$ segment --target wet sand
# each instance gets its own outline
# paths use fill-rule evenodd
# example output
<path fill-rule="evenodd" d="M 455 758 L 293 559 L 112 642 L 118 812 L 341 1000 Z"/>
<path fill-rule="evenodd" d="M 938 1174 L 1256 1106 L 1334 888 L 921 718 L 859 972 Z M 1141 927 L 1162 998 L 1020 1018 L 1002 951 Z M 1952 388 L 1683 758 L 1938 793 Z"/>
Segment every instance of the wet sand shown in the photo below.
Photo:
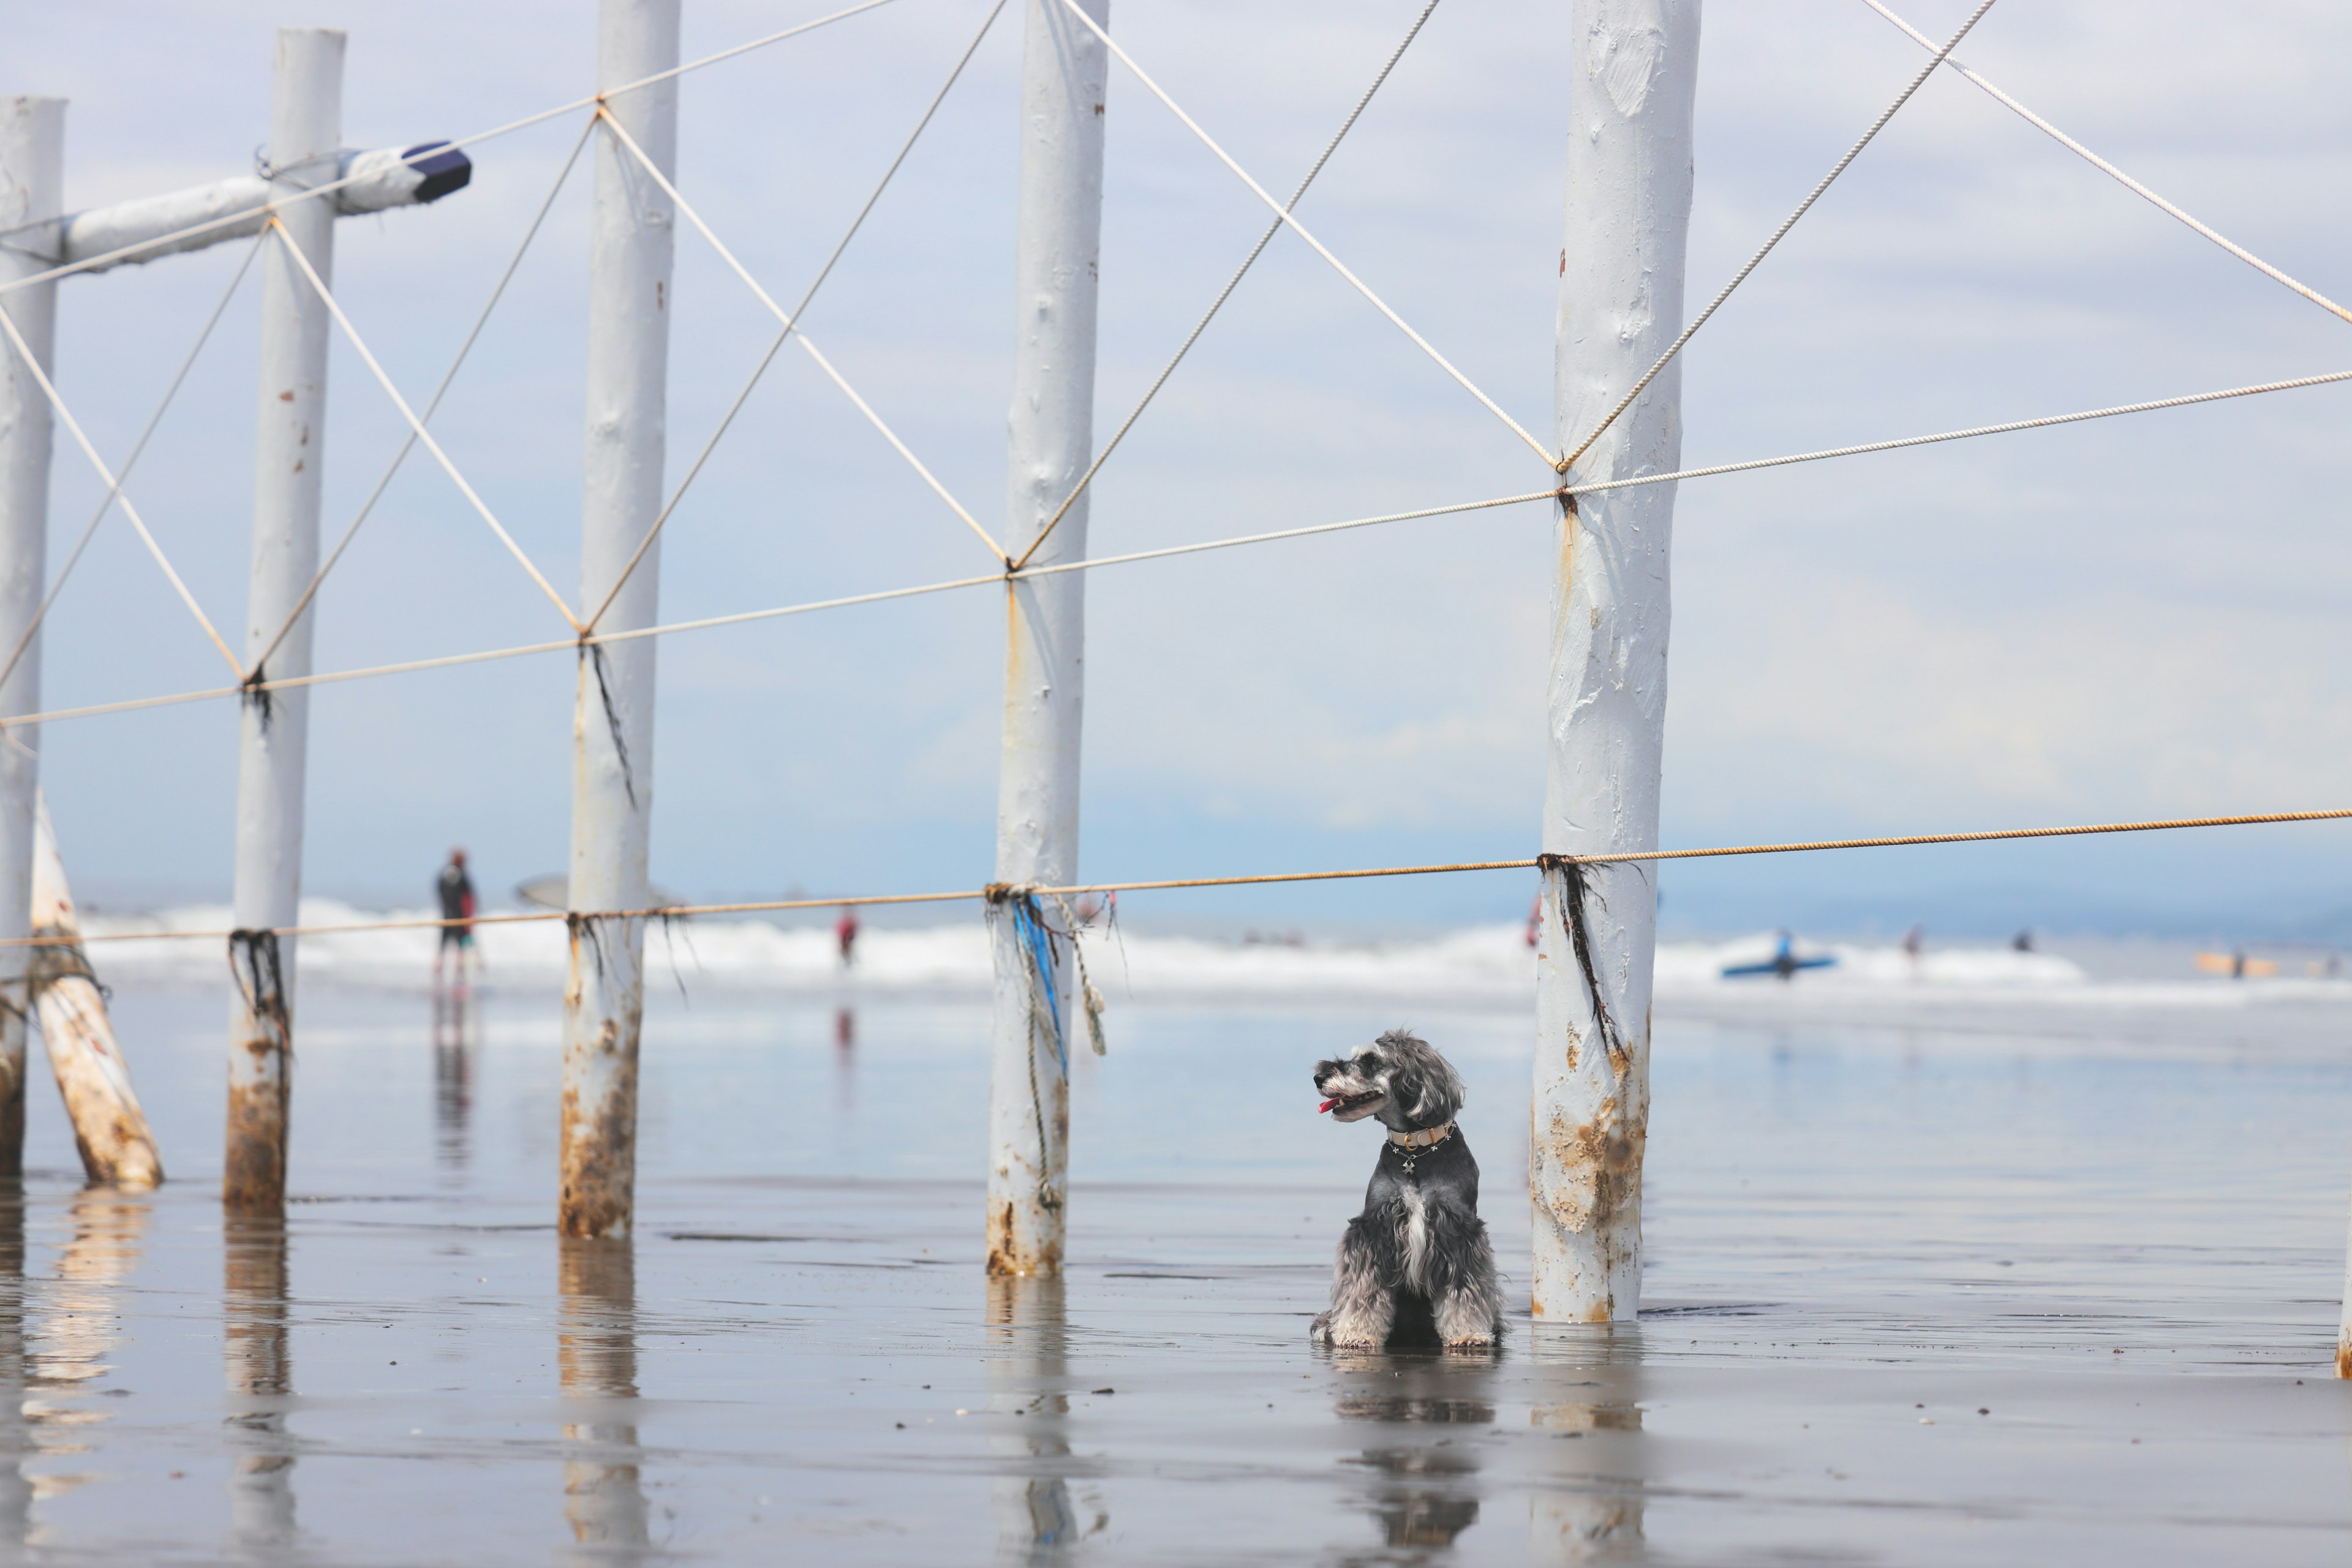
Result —
<path fill-rule="evenodd" d="M 424 998 L 313 987 L 304 997 L 290 1220 L 224 1234 L 215 1199 L 225 1000 L 205 992 L 125 988 L 115 1007 L 174 1181 L 151 1198 L 82 1194 L 53 1090 L 40 1083 L 24 1202 L 0 1205 L 0 1376 L 22 1391 L 0 1418 L 0 1539 L 21 1559 L 66 1563 L 967 1562 L 2339 1563 L 2352 1545 L 2352 1390 L 2329 1377 L 2343 1246 L 2352 1059 L 2335 1010 L 2021 1026 L 2019 1011 L 1911 1029 L 1800 1017 L 1660 1019 L 1650 1165 L 1648 1304 L 1639 1327 L 1580 1331 L 1517 1321 L 1499 1355 L 1329 1356 L 1307 1345 L 1334 1240 L 1372 1164 L 1373 1134 L 1317 1121 L 1306 1067 L 1334 1046 L 1408 1020 L 1454 1055 L 1472 1089 L 1465 1119 L 1505 1268 L 1523 1276 L 1527 1021 L 1514 1014 L 1129 1006 L 1110 1014 L 1112 1056 L 1076 1066 L 1072 1270 L 1062 1283 L 991 1289 L 979 1273 L 986 1052 L 979 1007 L 869 1003 L 845 1025 L 830 1005 L 667 994 L 648 1028 L 639 1237 L 633 1247 L 561 1244 L 551 1231 L 557 1037 L 551 997 L 496 997 L 439 1043 Z"/>

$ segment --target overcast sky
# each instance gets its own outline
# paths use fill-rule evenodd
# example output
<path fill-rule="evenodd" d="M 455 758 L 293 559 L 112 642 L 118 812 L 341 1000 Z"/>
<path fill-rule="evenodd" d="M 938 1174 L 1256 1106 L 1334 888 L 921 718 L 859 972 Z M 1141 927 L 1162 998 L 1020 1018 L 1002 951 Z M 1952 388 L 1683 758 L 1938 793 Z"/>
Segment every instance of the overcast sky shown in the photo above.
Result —
<path fill-rule="evenodd" d="M 2334 388 L 1682 486 L 1664 831 L 1671 845 L 2352 804 L 2352 546 L 2343 530 L 2348 389 Z M 1090 581 L 1084 869 L 1143 878 L 1529 854 L 1539 811 L 1549 513 L 1530 507 L 1101 572 Z M 2352 368 L 2352 329 L 2222 254 L 1950 76 L 1927 85 L 1687 351 L 1685 458 L 1718 462 Z M 1002 598 L 987 590 L 671 638 L 662 647 L 655 878 L 691 895 L 909 890 L 985 880 L 992 850 Z M 1091 545 L 1106 552 L 1538 489 L 1548 472 L 1305 248 L 1279 239 L 1097 482 Z M 578 95 L 591 83 L 593 6 L 512 0 L 383 5 L 196 1 L 24 8 L 12 23 L 5 88 L 68 96 L 68 202 L 91 205 L 246 171 L 266 132 L 273 26 L 347 26 L 346 142 L 363 147 L 465 134 Z M 1570 7 L 1445 0 L 1300 212 L 1365 279 L 1530 428 L 1548 431 Z M 2325 292 L 2352 298 L 2350 10 L 2323 4 L 2003 0 L 1960 57 L 2176 201 Z M 811 332 L 976 515 L 1003 515 L 1018 6 L 1012 6 L 806 319 Z M 556 656 L 324 689 L 313 700 L 310 887 L 414 900 L 449 843 L 467 843 L 493 889 L 563 864 L 572 663 Z M 1743 863 L 1667 876 L 1668 917 L 1698 925 L 1921 916 L 1948 924 L 2249 922 L 2351 905 L 2352 826 L 2097 844 Z M 688 79 L 682 94 L 680 186 L 774 294 L 797 297 L 981 19 L 985 0 L 903 1 Z M 782 357 L 665 535 L 664 618 L 713 615 L 986 571 L 988 555 L 799 354 Z M 1705 18 L 1689 296 L 1709 297 L 1926 58 L 1859 0 L 1714 0 Z M 1117 3 L 1123 43 L 1269 187 L 1287 191 L 1409 24 L 1420 0 Z M 449 452 L 560 586 L 576 585 L 586 179 L 576 175 L 436 426 Z M 1254 238 L 1265 209 L 1116 65 L 1110 90 L 1097 431 L 1114 426 Z M 71 868 L 95 889 L 220 893 L 229 868 L 236 712 L 217 703 L 52 725 L 43 767 Z M 422 456 L 410 462 L 320 600 L 321 669 L 562 637 L 562 622 Z M 434 207 L 339 225 L 338 291 L 412 398 L 431 388 L 581 129 L 572 118 L 480 146 L 472 188 Z M 241 626 L 250 512 L 257 290 L 247 282 L 129 488 L 214 617 Z M 229 246 L 64 285 L 58 368 L 65 394 L 110 458 L 127 447 L 239 259 Z M 76 574 L 50 624 L 46 699 L 53 707 L 220 684 L 219 662 L 117 516 Z M 759 306 L 688 231 L 680 235 L 672 363 L 672 474 L 701 443 L 769 334 Z M 1499 876 L 1160 900 L 1151 909 L 1247 921 L 1515 917 L 1528 879 Z M 341 344 L 331 373 L 327 531 L 340 531 L 397 445 L 402 426 Z M 689 57 L 821 14 L 825 0 L 689 4 Z M 52 539 L 77 533 L 100 490 L 60 437 Z M 1961 0 L 1903 0 L 1930 33 L 1957 26 Z"/>

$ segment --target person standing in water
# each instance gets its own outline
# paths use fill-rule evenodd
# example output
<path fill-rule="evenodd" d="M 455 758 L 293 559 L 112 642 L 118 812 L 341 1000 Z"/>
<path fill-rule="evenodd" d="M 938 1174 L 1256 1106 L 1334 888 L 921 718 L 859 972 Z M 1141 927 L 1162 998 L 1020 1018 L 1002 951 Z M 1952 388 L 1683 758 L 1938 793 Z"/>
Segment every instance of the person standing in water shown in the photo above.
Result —
<path fill-rule="evenodd" d="M 472 921 L 477 909 L 475 889 L 467 870 L 467 851 L 462 847 L 454 847 L 436 883 L 442 920 L 446 922 L 441 928 L 435 969 L 436 987 L 442 984 L 444 965 L 453 947 L 457 952 L 457 984 L 464 985 L 467 963 L 473 951 Z"/>
<path fill-rule="evenodd" d="M 861 927 L 853 908 L 844 905 L 835 929 L 842 966 L 845 971 L 854 962 L 854 949 Z"/>

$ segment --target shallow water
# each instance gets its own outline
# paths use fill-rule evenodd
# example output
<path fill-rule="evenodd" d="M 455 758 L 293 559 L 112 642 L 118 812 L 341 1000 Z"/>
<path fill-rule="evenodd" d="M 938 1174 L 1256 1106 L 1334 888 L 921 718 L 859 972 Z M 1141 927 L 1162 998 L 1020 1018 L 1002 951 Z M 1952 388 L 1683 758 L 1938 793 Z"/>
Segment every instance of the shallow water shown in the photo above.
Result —
<path fill-rule="evenodd" d="M 1528 1021 L 1515 1012 L 1130 1005 L 1111 1013 L 1111 1055 L 1076 1063 L 1071 1273 L 1058 1285 L 991 1290 L 980 1275 L 986 1023 L 977 1005 L 709 994 L 657 996 L 646 1042 L 639 1235 L 634 1247 L 563 1246 L 551 1232 L 558 1040 L 551 996 L 489 997 L 462 1034 L 436 1027 L 424 997 L 311 986 L 303 998 L 290 1220 L 224 1236 L 215 1199 L 225 1000 L 205 990 L 125 986 L 115 1010 L 174 1181 L 148 1199 L 81 1193 L 54 1095 L 39 1091 L 22 1217 L 0 1204 L 0 1373 L 23 1387 L 20 1419 L 0 1421 L 0 1535 L 28 1560 L 77 1563 L 949 1562 L 2341 1562 L 2352 1542 L 2352 1390 L 2328 1376 L 2343 1262 L 2352 1011 L 2318 1005 L 2230 1012 L 1939 1009 L 1931 1029 L 1769 1010 L 1659 1019 L 1649 1173 L 1647 1309 L 1638 1328 L 1577 1331 L 1518 1321 L 1500 1354 L 1336 1357 L 1307 1347 L 1333 1242 L 1372 1164 L 1374 1133 L 1318 1122 L 1305 1069 L 1316 1057 L 1400 1021 L 1416 1024 L 1462 1068 L 1499 1255 L 1524 1279 Z"/>

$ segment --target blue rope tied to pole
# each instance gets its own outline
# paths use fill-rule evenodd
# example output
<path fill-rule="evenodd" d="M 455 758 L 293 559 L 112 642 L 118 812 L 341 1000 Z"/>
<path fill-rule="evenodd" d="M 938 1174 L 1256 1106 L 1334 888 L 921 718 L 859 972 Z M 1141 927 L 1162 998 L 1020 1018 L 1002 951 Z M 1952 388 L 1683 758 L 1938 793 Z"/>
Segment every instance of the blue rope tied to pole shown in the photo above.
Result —
<path fill-rule="evenodd" d="M 1045 925 L 1034 895 L 1022 893 L 1011 900 L 1016 933 L 1029 957 L 1038 984 L 1043 988 L 1053 1026 L 1053 1037 L 1061 1071 L 1066 1080 L 1069 1070 L 1061 1011 L 1055 983 L 1051 934 Z"/>

